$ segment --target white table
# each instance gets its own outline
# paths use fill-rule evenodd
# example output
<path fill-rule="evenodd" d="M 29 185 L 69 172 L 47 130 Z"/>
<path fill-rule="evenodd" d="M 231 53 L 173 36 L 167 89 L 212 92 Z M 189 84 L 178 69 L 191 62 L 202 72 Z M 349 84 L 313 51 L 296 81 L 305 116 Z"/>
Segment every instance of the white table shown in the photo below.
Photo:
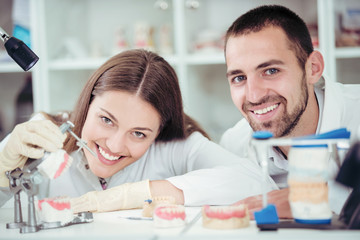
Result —
<path fill-rule="evenodd" d="M 181 233 L 185 228 L 173 228 L 163 229 L 155 228 L 152 221 L 146 220 L 130 220 L 125 217 L 141 217 L 141 209 L 121 211 L 105 213 L 94 213 L 94 221 L 91 223 L 78 224 L 56 229 L 42 230 L 35 233 L 20 233 L 18 229 L 6 229 L 6 223 L 13 222 L 13 209 L 9 208 L 0 208 L 0 239 L 85 239 L 89 240 L 94 239 L 106 240 L 117 239 L 150 239 L 154 240 L 169 239 L 237 239 L 245 240 L 250 239 L 295 239 L 308 240 L 312 239 L 337 240 L 341 239 L 345 240 L 360 240 L 360 230 L 322 230 L 300 229 L 280 229 L 277 231 L 259 231 L 254 221 L 251 222 L 250 227 L 233 230 L 217 230 L 207 229 L 202 227 L 202 220 L 200 217 L 185 233 Z M 192 208 L 186 207 L 187 223 L 191 222 L 199 212 L 201 208 Z M 24 221 L 28 220 L 25 215 Z"/>

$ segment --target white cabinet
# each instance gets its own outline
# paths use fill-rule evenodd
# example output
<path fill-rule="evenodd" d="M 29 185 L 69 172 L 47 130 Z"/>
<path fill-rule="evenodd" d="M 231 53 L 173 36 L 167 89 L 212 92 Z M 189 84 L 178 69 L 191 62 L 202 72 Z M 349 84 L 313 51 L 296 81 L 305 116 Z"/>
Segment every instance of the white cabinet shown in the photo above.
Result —
<path fill-rule="evenodd" d="M 71 110 L 75 103 L 83 85 L 92 72 L 112 55 L 117 31 L 121 28 L 129 45 L 133 47 L 136 25 L 144 22 L 153 27 L 153 40 L 158 51 L 161 27 L 168 24 L 171 30 L 172 53 L 162 54 L 175 69 L 179 78 L 186 112 L 198 120 L 217 142 L 225 129 L 230 127 L 242 117 L 231 101 L 228 84 L 225 76 L 226 68 L 222 50 L 193 51 L 207 44 L 203 36 L 219 38 L 237 17 L 254 7 L 264 4 L 280 4 L 288 7 L 296 12 L 310 25 L 318 25 L 319 49 L 324 55 L 326 66 L 326 75 L 332 79 L 344 82 L 356 82 L 360 61 L 360 47 L 335 48 L 335 32 L 338 4 L 351 0 L 278 0 L 274 1 L 258 0 L 117 0 L 101 1 L 97 0 L 31 0 L 33 44 L 34 50 L 40 57 L 40 61 L 32 70 L 33 80 L 34 104 L 35 111 L 43 111 L 52 112 L 64 110 Z M 163 10 L 153 5 L 168 4 Z M 6 68 L 0 66 L 0 71 L 6 72 Z M 198 44 L 194 45 L 195 39 Z"/>
<path fill-rule="evenodd" d="M 337 43 L 340 35 L 341 22 L 344 22 L 344 11 L 351 11 L 355 21 L 357 22 L 357 30 L 358 34 L 355 38 L 360 38 L 359 32 L 360 30 L 360 8 L 360 1 L 356 0 L 333 0 L 329 1 L 325 0 L 319 0 L 321 7 L 320 15 L 322 19 L 324 28 L 323 31 L 323 37 L 321 41 L 323 51 L 326 55 L 325 61 L 326 65 L 326 72 L 333 80 L 345 83 L 360 83 L 359 73 L 360 65 L 360 39 L 357 40 L 357 46 L 345 46 L 335 47 L 340 44 Z"/>

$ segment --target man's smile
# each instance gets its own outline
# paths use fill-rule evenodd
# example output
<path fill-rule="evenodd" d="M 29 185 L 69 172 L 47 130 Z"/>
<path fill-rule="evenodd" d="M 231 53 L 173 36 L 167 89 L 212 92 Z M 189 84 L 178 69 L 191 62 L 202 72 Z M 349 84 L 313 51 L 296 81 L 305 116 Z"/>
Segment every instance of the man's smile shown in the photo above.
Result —
<path fill-rule="evenodd" d="M 262 109 L 254 110 L 252 112 L 257 115 L 260 115 L 265 114 L 269 112 L 274 110 L 275 109 L 279 106 L 279 103 L 278 103 L 276 104 L 275 104 L 271 106 L 266 107 Z"/>

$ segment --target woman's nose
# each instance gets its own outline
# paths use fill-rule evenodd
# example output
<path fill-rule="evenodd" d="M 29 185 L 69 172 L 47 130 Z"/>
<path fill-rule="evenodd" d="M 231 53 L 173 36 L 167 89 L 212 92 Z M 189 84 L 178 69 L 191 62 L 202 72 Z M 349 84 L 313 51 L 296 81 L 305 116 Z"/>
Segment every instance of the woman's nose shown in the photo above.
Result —
<path fill-rule="evenodd" d="M 117 132 L 108 137 L 106 141 L 106 144 L 109 150 L 114 153 L 123 153 L 126 148 L 126 135 L 122 133 L 119 133 Z"/>

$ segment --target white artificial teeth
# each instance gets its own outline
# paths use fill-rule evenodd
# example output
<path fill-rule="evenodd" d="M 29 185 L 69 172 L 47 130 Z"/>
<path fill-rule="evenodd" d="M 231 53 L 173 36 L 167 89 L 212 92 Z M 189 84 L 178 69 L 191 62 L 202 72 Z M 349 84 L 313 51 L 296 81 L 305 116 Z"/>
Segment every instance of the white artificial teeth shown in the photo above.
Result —
<path fill-rule="evenodd" d="M 99 151 L 102 156 L 108 160 L 112 161 L 117 160 L 120 158 L 117 156 L 112 156 L 108 154 L 99 146 Z"/>
<path fill-rule="evenodd" d="M 263 109 L 255 110 L 254 111 L 255 114 L 264 114 L 273 110 L 278 107 L 279 104 L 274 104 L 276 105 L 273 105 Z"/>

